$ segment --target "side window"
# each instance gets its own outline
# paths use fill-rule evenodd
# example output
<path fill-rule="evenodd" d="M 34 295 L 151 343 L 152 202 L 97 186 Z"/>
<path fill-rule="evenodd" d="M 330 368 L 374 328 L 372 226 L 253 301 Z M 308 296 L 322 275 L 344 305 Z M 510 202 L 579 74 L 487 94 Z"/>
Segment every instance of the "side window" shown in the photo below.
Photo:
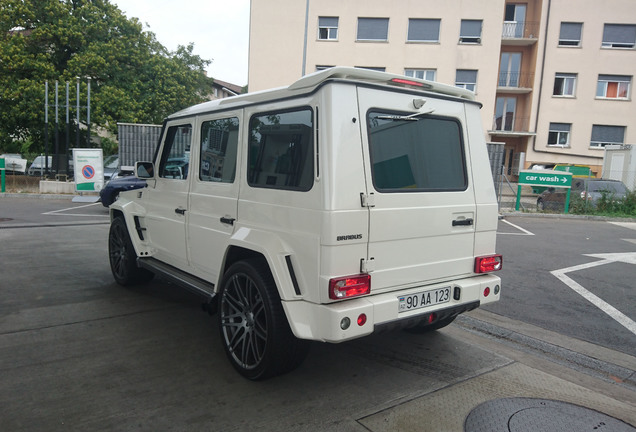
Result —
<path fill-rule="evenodd" d="M 174 126 L 169 127 L 167 131 L 160 163 L 159 172 L 159 177 L 163 178 L 178 179 L 187 179 L 190 159 L 190 152 L 192 133 L 192 126 L 188 124 L 184 125 Z"/>
<path fill-rule="evenodd" d="M 467 180 L 461 128 L 460 123 L 453 119 L 433 116 L 406 120 L 401 120 L 398 114 L 391 112 L 378 112 L 372 111 L 368 113 L 369 137 L 373 182 L 376 190 L 383 192 L 453 191 L 466 190 Z"/>
<path fill-rule="evenodd" d="M 210 182 L 218 182 L 231 183 L 235 180 L 238 140 L 239 120 L 235 117 L 208 121 L 203 122 L 201 129 L 201 136 L 200 151 L 201 159 L 199 175 L 199 180 Z"/>
<path fill-rule="evenodd" d="M 248 171 L 248 185 L 255 187 L 272 188 L 288 190 L 307 191 L 311 189 L 314 177 L 313 162 L 313 116 L 310 107 L 291 111 L 266 113 L 253 116 L 250 121 L 250 143 L 248 153 L 249 166 Z"/>

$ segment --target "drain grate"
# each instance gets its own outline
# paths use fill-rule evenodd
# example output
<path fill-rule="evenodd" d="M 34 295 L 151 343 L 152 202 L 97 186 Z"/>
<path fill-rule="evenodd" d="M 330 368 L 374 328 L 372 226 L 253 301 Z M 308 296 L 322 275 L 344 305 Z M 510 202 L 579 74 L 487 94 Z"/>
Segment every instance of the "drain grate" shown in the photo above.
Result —
<path fill-rule="evenodd" d="M 562 432 L 636 432 L 636 428 L 620 420 L 602 413 L 580 406 L 560 401 L 530 398 L 504 398 L 488 401 L 478 406 L 470 412 L 465 422 L 464 432 Z"/>

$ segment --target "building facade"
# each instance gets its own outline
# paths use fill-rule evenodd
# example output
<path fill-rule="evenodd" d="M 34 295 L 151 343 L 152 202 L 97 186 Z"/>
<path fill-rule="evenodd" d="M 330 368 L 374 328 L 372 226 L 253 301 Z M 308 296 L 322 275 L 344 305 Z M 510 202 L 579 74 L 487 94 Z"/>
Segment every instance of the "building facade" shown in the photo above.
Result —
<path fill-rule="evenodd" d="M 249 92 L 288 85 L 302 76 L 330 66 L 352 66 L 423 78 L 464 87 L 475 92 L 477 100 L 483 104 L 482 117 L 487 142 L 505 142 L 505 172 L 513 177 L 519 168 L 560 163 L 589 165 L 597 176 L 601 174 L 604 145 L 609 144 L 636 144 L 636 105 L 632 99 L 633 76 L 636 71 L 636 0 L 532 0 L 520 1 L 498 0 L 449 0 L 444 2 L 429 0 L 276 0 L 275 6 L 268 0 L 251 0 L 249 67 Z"/>

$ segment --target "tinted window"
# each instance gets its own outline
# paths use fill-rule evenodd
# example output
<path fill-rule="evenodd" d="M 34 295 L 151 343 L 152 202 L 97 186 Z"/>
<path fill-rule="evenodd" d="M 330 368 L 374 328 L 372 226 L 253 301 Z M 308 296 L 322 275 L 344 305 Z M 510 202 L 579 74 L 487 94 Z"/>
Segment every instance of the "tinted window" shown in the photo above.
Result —
<path fill-rule="evenodd" d="M 232 183 L 235 179 L 236 165 L 236 159 L 238 143 L 238 131 L 239 121 L 237 117 L 221 119 L 202 122 L 201 131 L 201 160 L 199 176 L 200 180 L 204 181 Z"/>
<path fill-rule="evenodd" d="M 284 112 L 274 112 L 253 116 L 250 121 L 250 144 L 248 152 L 249 167 L 248 172 L 248 182 L 251 186 L 258 187 L 306 191 L 312 188 L 314 175 L 313 164 L 313 122 L 312 111 L 308 108 Z"/>
<path fill-rule="evenodd" d="M 192 125 L 169 126 L 166 135 L 160 165 L 159 176 L 163 178 L 182 179 L 186 179 L 188 175 L 188 171 L 190 156 L 190 150 L 192 134 Z"/>
<path fill-rule="evenodd" d="M 378 112 L 370 112 L 368 116 L 370 148 L 373 180 L 376 190 L 392 192 L 427 191 L 455 191 L 467 189 L 467 180 L 460 124 L 456 120 L 438 117 L 411 118 L 410 120 L 400 120 L 396 113 Z"/>

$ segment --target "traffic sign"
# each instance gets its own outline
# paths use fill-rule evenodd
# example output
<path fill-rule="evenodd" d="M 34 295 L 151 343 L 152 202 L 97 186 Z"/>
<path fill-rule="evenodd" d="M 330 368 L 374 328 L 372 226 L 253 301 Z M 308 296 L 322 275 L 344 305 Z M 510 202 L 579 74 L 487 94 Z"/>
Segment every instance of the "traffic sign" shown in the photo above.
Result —
<path fill-rule="evenodd" d="M 544 170 L 523 170 L 519 172 L 519 185 L 543 186 L 554 187 L 567 188 L 571 187 L 572 179 L 572 173 L 566 172 L 560 172 Z"/>

